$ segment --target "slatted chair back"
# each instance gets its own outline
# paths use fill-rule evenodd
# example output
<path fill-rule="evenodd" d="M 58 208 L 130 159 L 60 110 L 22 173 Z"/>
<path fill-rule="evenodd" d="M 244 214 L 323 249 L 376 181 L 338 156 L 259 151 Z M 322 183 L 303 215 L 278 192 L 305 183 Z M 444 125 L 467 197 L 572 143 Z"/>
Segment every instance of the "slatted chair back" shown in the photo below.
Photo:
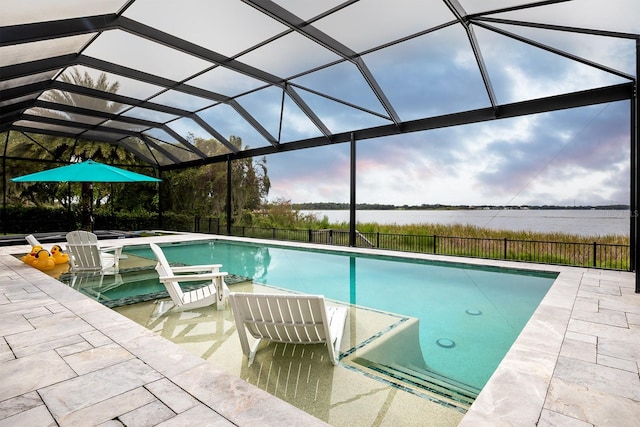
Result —
<path fill-rule="evenodd" d="M 333 364 L 337 364 L 339 347 L 348 310 L 344 307 L 326 307 L 324 297 L 320 295 L 293 295 L 285 294 L 237 293 L 231 292 L 230 299 L 243 353 L 249 357 L 249 363 L 252 363 L 260 340 L 296 344 L 309 344 L 326 343 L 330 358 Z M 246 332 L 258 341 L 251 347 Z"/>

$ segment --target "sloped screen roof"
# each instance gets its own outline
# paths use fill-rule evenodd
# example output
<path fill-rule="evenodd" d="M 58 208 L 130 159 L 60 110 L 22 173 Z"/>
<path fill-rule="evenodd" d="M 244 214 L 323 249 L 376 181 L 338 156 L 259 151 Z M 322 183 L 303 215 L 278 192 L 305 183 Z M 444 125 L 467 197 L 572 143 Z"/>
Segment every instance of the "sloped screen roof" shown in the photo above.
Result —
<path fill-rule="evenodd" d="M 142 160 L 163 170 L 208 162 L 394 134 L 633 98 L 636 76 L 640 7 L 639 0 L 546 0 L 364 0 L 356 1 L 244 0 L 94 0 L 3 0 L 0 16 L 0 132 L 9 130 L 55 135 L 116 144 L 136 154 Z M 516 65 L 530 73 L 526 81 L 534 81 L 541 63 L 557 72 L 558 81 L 571 83 L 554 84 L 547 67 L 544 79 L 526 90 L 513 91 Z M 212 141 L 206 152 L 194 146 L 194 138 Z M 242 148 L 232 143 L 231 138 L 241 138 Z M 566 73 L 573 73 L 576 78 L 567 80 Z"/>

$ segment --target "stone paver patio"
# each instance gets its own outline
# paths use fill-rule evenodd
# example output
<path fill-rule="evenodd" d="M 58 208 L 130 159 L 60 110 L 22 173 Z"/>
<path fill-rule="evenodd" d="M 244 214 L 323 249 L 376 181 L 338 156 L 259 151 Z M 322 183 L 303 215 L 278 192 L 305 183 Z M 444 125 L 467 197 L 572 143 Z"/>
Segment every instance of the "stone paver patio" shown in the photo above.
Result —
<path fill-rule="evenodd" d="M 22 262 L 11 254 L 26 253 L 27 245 L 0 248 L 0 426 L 32 425 L 36 426 L 111 425 L 215 426 L 238 425 L 327 425 L 320 420 L 229 374 L 148 330 Z M 632 273 L 475 260 L 463 260 L 475 264 L 488 264 L 560 272 L 558 278 L 534 315 L 460 425 L 549 426 L 561 425 L 590 426 L 632 426 L 640 419 L 640 295 L 634 293 L 634 277 Z M 140 244 L 149 241 L 212 238 L 202 235 L 128 239 L 117 243 Z"/>

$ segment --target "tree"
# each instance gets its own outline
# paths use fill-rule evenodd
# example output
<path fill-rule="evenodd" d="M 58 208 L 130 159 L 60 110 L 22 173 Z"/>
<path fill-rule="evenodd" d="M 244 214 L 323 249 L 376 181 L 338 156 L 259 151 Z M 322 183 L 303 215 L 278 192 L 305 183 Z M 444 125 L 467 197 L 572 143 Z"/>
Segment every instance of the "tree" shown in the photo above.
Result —
<path fill-rule="evenodd" d="M 217 163 L 183 170 L 173 171 L 165 176 L 166 200 L 165 209 L 171 211 L 185 213 L 198 216 L 211 216 L 224 217 L 226 213 L 227 181 L 227 163 Z M 239 220 L 246 213 L 260 208 L 263 201 L 267 197 L 270 186 L 266 164 L 266 157 L 254 162 L 253 158 L 234 160 L 232 164 L 231 174 L 232 188 L 232 221 Z M 225 154 L 223 146 L 215 139 L 201 139 L 189 135 L 187 139 L 199 149 L 209 156 Z M 232 136 L 229 141 L 239 149 L 243 149 L 241 138 Z"/>
<path fill-rule="evenodd" d="M 32 137 L 16 132 L 11 132 L 7 149 L 7 156 L 18 159 L 30 159 L 30 161 L 13 161 L 7 167 L 7 172 L 10 177 L 18 176 L 41 170 L 44 162 L 60 162 L 52 166 L 60 166 L 70 161 L 83 161 L 89 159 L 109 164 L 128 165 L 140 165 L 132 153 L 114 144 L 42 135 Z M 6 189 L 11 204 L 32 204 L 36 206 L 53 205 L 61 205 L 66 207 L 69 202 L 69 187 L 65 184 L 43 183 L 27 183 L 19 185 L 15 184 Z M 139 204 L 144 200 L 146 208 L 155 210 L 155 187 L 144 184 L 126 187 L 122 184 L 94 183 L 93 188 L 93 196 L 86 204 L 98 208 L 106 204 L 113 208 L 114 193 L 118 194 L 119 202 L 135 200 Z M 50 102 L 101 111 L 114 112 L 120 109 L 121 105 L 103 99 L 84 96 L 71 92 L 54 90 L 43 93 L 43 98 Z M 109 82 L 106 73 L 101 73 L 96 80 L 87 72 L 82 73 L 74 68 L 69 72 L 64 74 L 59 78 L 67 83 L 113 93 L 118 92 L 119 82 Z M 32 113 L 81 123 L 84 119 L 78 114 L 61 111 L 35 108 Z M 81 186 L 71 185 L 71 200 L 89 196 L 88 183 Z M 122 203 L 129 208 L 132 203 Z"/>
<path fill-rule="evenodd" d="M 226 213 L 227 183 L 227 163 L 219 163 L 170 172 L 163 176 L 163 210 L 184 214 L 223 217 Z M 89 159 L 109 164 L 124 165 L 135 165 L 140 164 L 132 153 L 115 144 L 38 135 L 37 140 L 16 132 L 11 132 L 8 155 L 17 158 L 60 162 L 56 166 L 72 161 L 81 161 Z M 260 208 L 262 202 L 268 194 L 270 187 L 265 158 L 255 161 L 251 158 L 232 161 L 232 221 L 242 218 L 246 213 Z M 92 197 L 86 206 L 113 212 L 117 209 L 131 211 L 143 210 L 156 211 L 158 200 L 154 184 L 119 184 L 93 183 Z M 36 205 L 66 204 L 68 200 L 85 200 L 89 193 L 89 185 L 72 186 L 73 195 L 69 199 L 67 185 L 31 183 L 18 186 L 12 194 L 13 200 L 17 203 L 25 202 Z M 54 103 L 101 111 L 114 112 L 122 108 L 119 104 L 70 92 L 55 90 L 44 93 L 45 99 Z M 118 92 L 119 82 L 109 82 L 104 72 L 94 79 L 89 73 L 73 69 L 60 77 L 62 81 L 78 86 L 88 87 L 111 93 Z M 196 138 L 189 134 L 186 139 L 209 157 L 229 153 L 226 147 L 214 139 Z M 36 109 L 34 113 L 71 121 L 83 122 L 84 118 L 76 113 Z M 29 163 L 30 169 L 24 168 L 25 162 L 16 165 L 9 177 L 42 170 L 42 163 Z M 229 142 L 242 151 L 242 139 L 231 135 Z M 167 144 L 167 151 L 182 150 Z"/>

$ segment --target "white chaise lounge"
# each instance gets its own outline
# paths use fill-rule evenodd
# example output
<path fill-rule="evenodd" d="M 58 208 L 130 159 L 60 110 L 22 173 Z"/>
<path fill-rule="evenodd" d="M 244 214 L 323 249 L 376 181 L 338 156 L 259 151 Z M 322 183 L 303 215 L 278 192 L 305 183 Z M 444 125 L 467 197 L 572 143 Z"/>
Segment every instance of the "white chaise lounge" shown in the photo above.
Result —
<path fill-rule="evenodd" d="M 339 350 L 348 311 L 346 307 L 326 307 L 324 297 L 320 295 L 303 295 L 246 293 L 232 292 L 229 296 L 238 333 L 243 353 L 248 357 L 249 367 L 253 363 L 258 346 L 262 340 L 294 344 L 309 344 L 326 343 L 330 360 L 336 366 L 339 360 Z M 257 340 L 250 346 L 247 335 L 247 331 Z"/>

